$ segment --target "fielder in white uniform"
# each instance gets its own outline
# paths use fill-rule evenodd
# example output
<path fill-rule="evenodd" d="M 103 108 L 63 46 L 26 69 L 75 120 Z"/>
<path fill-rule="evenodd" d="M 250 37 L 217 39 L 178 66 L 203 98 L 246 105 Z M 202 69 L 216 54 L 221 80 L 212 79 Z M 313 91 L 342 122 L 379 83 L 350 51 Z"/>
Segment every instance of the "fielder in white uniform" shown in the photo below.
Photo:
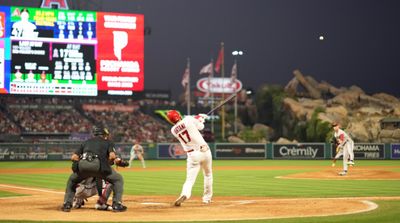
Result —
<path fill-rule="evenodd" d="M 135 141 L 134 139 L 134 144 L 131 148 L 130 155 L 129 165 L 128 168 L 130 168 L 133 160 L 136 158 L 140 160 L 143 168 L 146 168 L 144 157 L 143 158 L 144 151 L 143 147 L 140 145 L 139 141 Z"/>
<path fill-rule="evenodd" d="M 354 153 L 353 151 L 354 147 L 354 143 L 353 141 L 346 132 L 341 129 L 340 130 L 340 126 L 337 122 L 332 124 L 334 131 L 334 136 L 336 139 L 338 143 L 339 150 L 336 155 L 335 158 L 336 159 L 343 155 L 343 171 L 338 174 L 342 176 L 343 176 L 347 174 L 348 170 L 348 165 L 354 165 Z"/>
<path fill-rule="evenodd" d="M 212 155 L 210 149 L 200 132 L 204 127 L 204 122 L 208 115 L 202 114 L 195 116 L 186 116 L 182 119 L 179 113 L 175 110 L 170 110 L 167 114 L 168 119 L 175 125 L 171 129 L 171 133 L 178 139 L 184 149 L 187 153 L 187 173 L 186 180 L 183 186 L 180 197 L 175 201 L 174 206 L 180 206 L 182 202 L 183 202 L 191 197 L 192 188 L 199 172 L 200 168 L 203 170 L 204 180 L 204 191 L 202 199 L 204 204 L 210 204 L 212 198 L 213 192 Z"/>

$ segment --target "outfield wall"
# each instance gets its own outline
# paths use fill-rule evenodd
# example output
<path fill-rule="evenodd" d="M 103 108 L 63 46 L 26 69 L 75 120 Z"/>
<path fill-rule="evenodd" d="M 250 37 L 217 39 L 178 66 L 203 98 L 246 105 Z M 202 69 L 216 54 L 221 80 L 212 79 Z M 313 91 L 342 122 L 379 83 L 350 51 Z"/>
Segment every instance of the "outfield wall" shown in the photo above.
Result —
<path fill-rule="evenodd" d="M 209 144 L 213 154 L 214 159 L 228 159 L 232 160 L 237 159 L 271 159 L 294 160 L 331 159 L 335 154 L 335 148 L 329 143 L 308 143 L 286 144 L 278 144 L 270 143 L 266 144 L 256 143 L 239 144 L 233 143 L 216 143 L 214 144 Z M 21 143 L 0 143 L 0 161 L 23 160 L 69 160 L 74 150 L 78 148 L 80 143 L 37 143 L 33 144 Z M 365 159 L 369 160 L 388 159 L 400 159 L 400 143 L 385 144 L 381 143 L 355 143 L 354 152 L 356 160 Z M 186 159 L 186 155 L 179 143 L 162 143 L 158 144 L 144 144 L 145 154 L 145 159 L 160 159 L 164 160 L 179 159 Z M 131 144 L 117 143 L 115 147 L 118 154 L 124 159 L 129 159 L 130 154 Z"/>

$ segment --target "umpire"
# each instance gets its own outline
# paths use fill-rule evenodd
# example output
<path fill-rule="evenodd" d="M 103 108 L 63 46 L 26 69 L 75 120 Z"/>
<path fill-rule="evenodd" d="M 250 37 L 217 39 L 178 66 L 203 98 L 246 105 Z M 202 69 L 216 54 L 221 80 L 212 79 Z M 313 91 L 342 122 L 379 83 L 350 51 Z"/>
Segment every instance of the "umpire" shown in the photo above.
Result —
<path fill-rule="evenodd" d="M 116 157 L 114 146 L 112 142 L 108 140 L 109 132 L 107 128 L 98 127 L 94 127 L 93 132 L 94 137 L 84 142 L 74 153 L 71 158 L 73 162 L 72 167 L 73 172 L 68 179 L 63 205 L 61 211 L 68 212 L 71 210 L 77 184 L 83 180 L 90 177 L 98 177 L 104 179 L 113 185 L 113 202 L 112 207 L 114 212 L 119 212 L 126 211 L 127 207 L 122 205 L 123 183 L 123 177 L 112 168 L 110 164 L 113 164 Z"/>

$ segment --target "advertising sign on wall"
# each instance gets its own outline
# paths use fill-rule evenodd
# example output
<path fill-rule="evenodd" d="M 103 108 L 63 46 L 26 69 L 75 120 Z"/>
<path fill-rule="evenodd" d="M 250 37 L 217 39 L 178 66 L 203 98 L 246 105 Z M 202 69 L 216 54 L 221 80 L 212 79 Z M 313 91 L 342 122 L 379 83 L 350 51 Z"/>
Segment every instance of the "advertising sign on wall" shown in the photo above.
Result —
<path fill-rule="evenodd" d="M 186 159 L 186 153 L 183 149 L 181 145 L 178 143 L 174 143 L 170 144 L 158 144 L 157 147 L 157 158 L 160 159 Z"/>
<path fill-rule="evenodd" d="M 400 144 L 391 144 L 391 158 L 394 159 L 400 159 Z"/>
<path fill-rule="evenodd" d="M 216 158 L 221 159 L 265 159 L 266 155 L 266 149 L 265 144 L 233 144 L 231 143 L 227 144 L 219 143 L 215 145 L 215 150 Z"/>
<path fill-rule="evenodd" d="M 384 146 L 384 144 L 372 143 L 355 143 L 354 146 L 354 155 L 355 159 L 384 159 L 385 155 Z"/>
<path fill-rule="evenodd" d="M 276 159 L 323 159 L 325 156 L 325 144 L 323 143 L 301 143 L 297 144 L 273 144 L 273 158 Z"/>

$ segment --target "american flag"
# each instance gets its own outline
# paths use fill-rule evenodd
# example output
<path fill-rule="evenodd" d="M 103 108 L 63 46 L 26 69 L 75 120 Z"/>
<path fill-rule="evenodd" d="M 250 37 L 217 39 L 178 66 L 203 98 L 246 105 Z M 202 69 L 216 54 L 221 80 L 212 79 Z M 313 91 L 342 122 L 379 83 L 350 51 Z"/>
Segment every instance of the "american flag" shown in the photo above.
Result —
<path fill-rule="evenodd" d="M 210 63 L 202 67 L 200 71 L 200 74 L 212 74 L 212 68 L 213 70 L 212 66 L 212 62 L 210 62 Z"/>

